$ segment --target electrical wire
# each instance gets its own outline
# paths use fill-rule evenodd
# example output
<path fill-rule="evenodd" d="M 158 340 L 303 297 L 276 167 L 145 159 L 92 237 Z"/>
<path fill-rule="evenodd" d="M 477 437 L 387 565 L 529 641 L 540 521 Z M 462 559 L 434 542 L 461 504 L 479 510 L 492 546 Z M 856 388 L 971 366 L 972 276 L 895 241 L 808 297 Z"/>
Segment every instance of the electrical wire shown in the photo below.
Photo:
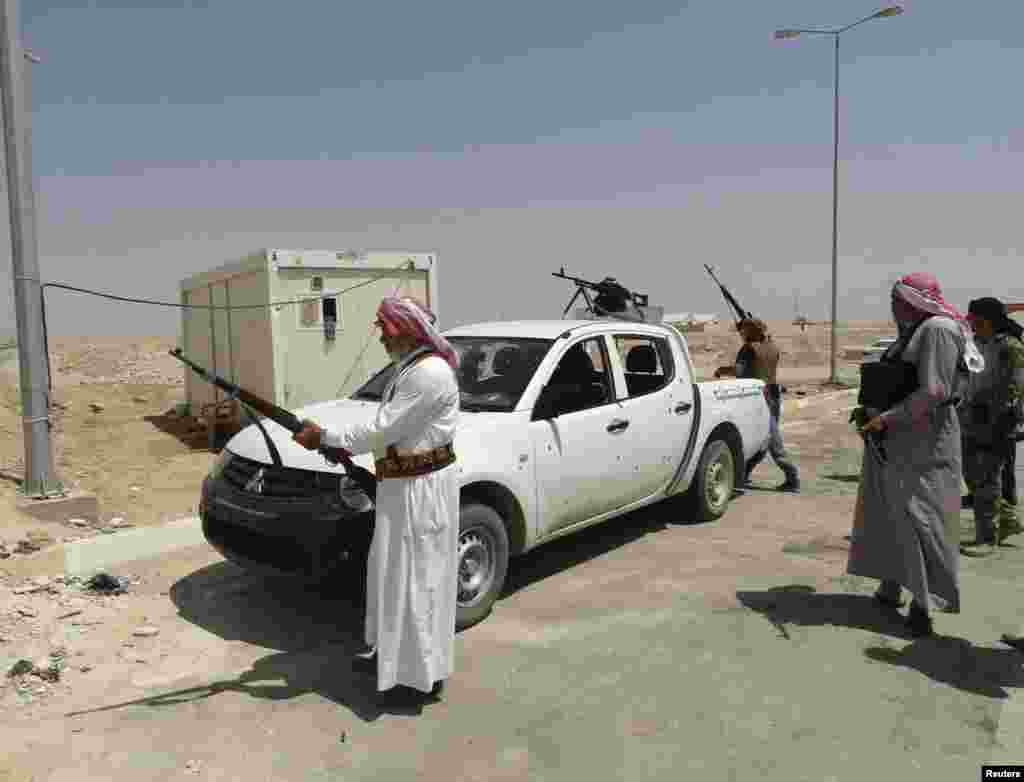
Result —
<path fill-rule="evenodd" d="M 45 289 L 49 287 L 82 293 L 116 301 L 188 309 L 223 310 L 261 309 L 294 304 L 304 304 L 311 301 L 339 298 L 351 292 L 379 281 L 397 271 L 415 271 L 415 264 L 411 260 L 382 271 L 369 279 L 333 293 L 293 300 L 255 304 L 230 306 L 212 305 L 196 305 L 121 296 L 115 294 L 73 286 L 62 283 L 43 283 L 34 277 L 22 276 L 15 276 L 14 280 L 27 280 L 40 283 L 41 311 L 41 319 L 47 367 L 48 390 L 47 410 L 50 406 L 49 397 L 52 397 L 53 381 L 47 335 L 47 327 Z M 395 289 L 396 293 L 405 281 L 401 279 Z"/>
<path fill-rule="evenodd" d="M 146 304 L 184 309 L 223 310 L 264 309 L 272 307 L 306 303 L 312 301 L 339 297 L 389 276 L 394 272 L 406 269 L 410 271 L 414 270 L 414 262 L 404 262 L 397 266 L 384 270 L 371 278 L 334 293 L 283 301 L 231 306 L 187 304 L 132 297 L 121 296 L 111 293 L 73 286 L 67 284 L 49 282 L 43 283 L 35 278 L 24 276 L 16 276 L 15 280 L 28 280 L 40 283 L 41 289 L 54 288 L 82 293 L 120 302 Z"/>

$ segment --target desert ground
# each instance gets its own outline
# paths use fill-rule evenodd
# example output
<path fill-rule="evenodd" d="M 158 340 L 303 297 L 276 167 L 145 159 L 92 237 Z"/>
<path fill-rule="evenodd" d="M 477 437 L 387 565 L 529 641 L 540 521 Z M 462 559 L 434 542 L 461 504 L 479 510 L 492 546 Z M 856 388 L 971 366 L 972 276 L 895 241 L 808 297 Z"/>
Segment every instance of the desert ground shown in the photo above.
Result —
<path fill-rule="evenodd" d="M 177 418 L 175 404 L 184 401 L 183 366 L 166 353 L 176 345 L 168 338 L 94 339 L 81 337 L 50 340 L 55 461 L 59 476 L 67 487 L 94 495 L 99 503 L 100 515 L 85 526 L 69 525 L 43 528 L 16 507 L 19 483 L 23 476 L 23 443 L 17 375 L 11 364 L 0 370 L 0 475 L 0 542 L 13 547 L 34 529 L 42 541 L 101 534 L 112 519 L 121 519 L 118 525 L 148 526 L 188 514 L 196 509 L 198 486 L 212 459 L 211 438 L 204 423 Z M 829 325 L 813 323 L 804 330 L 783 321 L 768 324 L 783 353 L 781 375 L 793 399 L 823 392 L 829 372 Z M 723 322 L 687 335 L 691 355 L 700 376 L 708 379 L 716 366 L 731 363 L 739 344 L 730 322 Z M 856 350 L 893 331 L 887 323 L 845 323 L 840 333 L 840 379 L 856 383 Z M 219 447 L 224 436 L 213 437 L 214 450 Z"/>

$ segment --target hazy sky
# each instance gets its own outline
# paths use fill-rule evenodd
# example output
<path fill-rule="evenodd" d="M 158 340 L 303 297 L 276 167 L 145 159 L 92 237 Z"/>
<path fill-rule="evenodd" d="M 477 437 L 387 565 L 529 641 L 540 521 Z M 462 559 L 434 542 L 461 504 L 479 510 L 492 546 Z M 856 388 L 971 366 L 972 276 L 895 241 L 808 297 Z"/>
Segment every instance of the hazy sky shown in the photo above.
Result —
<path fill-rule="evenodd" d="M 483 3 L 466 0 L 344 2 L 21 0 L 24 41 L 45 59 L 33 69 L 33 141 L 43 279 L 174 301 L 179 279 L 266 246 L 309 249 L 390 248 L 440 251 L 443 326 L 492 317 L 546 317 L 559 314 L 573 289 L 548 275 L 560 266 L 584 278 L 612 275 L 672 311 L 727 311 L 700 264 L 711 263 L 748 308 L 768 317 L 792 317 L 795 299 L 811 318 L 827 318 L 831 259 L 832 47 L 826 36 L 773 41 L 774 28 L 842 26 L 881 8 L 869 0 L 743 0 Z M 1024 65 L 1024 3 L 1008 0 L 915 0 L 900 17 L 870 21 L 843 36 L 841 58 L 840 319 L 885 317 L 890 281 L 906 271 L 931 268 L 956 304 L 987 292 L 1024 302 L 1024 279 L 1019 258 L 1024 152 L 1024 104 L 1017 98 Z M 180 316 L 173 310 L 121 304 L 50 290 L 48 312 L 52 334 L 174 334 Z M 9 236 L 3 220 L 0 328 L 12 328 Z"/>

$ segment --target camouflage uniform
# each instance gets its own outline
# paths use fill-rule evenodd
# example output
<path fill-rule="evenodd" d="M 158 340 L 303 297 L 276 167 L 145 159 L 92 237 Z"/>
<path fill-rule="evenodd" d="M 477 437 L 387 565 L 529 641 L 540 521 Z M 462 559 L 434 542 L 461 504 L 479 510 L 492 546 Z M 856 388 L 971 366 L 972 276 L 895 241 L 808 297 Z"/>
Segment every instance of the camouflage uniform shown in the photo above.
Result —
<path fill-rule="evenodd" d="M 964 477 L 970 493 L 974 495 L 974 507 L 977 541 L 981 543 L 1000 543 L 1008 536 L 1023 531 L 1015 507 L 1002 496 L 1002 473 L 1010 452 L 1015 445 L 1012 437 L 1020 425 L 1020 416 L 1024 400 L 1024 342 L 1009 334 L 1001 333 L 989 340 L 976 340 L 986 362 L 986 370 L 972 379 L 967 398 L 960 409 L 963 438 Z"/>

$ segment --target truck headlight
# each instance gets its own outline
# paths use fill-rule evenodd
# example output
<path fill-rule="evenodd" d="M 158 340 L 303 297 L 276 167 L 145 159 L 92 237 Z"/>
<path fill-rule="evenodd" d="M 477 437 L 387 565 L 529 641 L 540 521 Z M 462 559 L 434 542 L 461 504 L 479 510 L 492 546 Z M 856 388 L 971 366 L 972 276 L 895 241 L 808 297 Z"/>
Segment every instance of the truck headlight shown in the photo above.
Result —
<path fill-rule="evenodd" d="M 221 477 L 226 467 L 234 457 L 234 454 L 224 447 L 214 462 L 208 474 L 208 477 L 215 480 Z"/>

